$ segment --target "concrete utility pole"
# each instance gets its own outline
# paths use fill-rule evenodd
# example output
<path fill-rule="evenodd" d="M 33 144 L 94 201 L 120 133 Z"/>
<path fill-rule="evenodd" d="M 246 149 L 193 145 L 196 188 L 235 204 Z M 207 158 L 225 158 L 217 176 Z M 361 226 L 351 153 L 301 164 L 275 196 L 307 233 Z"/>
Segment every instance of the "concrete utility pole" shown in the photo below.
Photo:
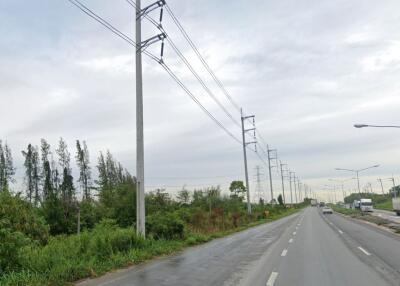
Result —
<path fill-rule="evenodd" d="M 141 36 L 141 0 L 136 0 L 136 75 L 136 150 L 137 148 L 136 168 L 137 176 L 136 174 L 137 185 L 136 192 L 137 196 L 136 225 L 136 230 L 138 235 L 145 236 L 145 202 L 144 179 L 144 148 L 143 125 L 143 96 L 142 73 L 142 60 L 141 45 L 142 41 Z"/>
<path fill-rule="evenodd" d="M 276 149 L 269 149 L 269 147 L 267 144 L 267 155 L 268 159 L 269 177 L 270 186 L 271 198 L 271 202 L 272 204 L 274 200 L 273 189 L 272 177 L 271 170 L 272 169 L 271 162 L 272 159 L 276 159 L 276 157 L 274 158 L 271 157 L 271 152 L 276 152 Z"/>
<path fill-rule="evenodd" d="M 242 135 L 243 150 L 244 158 L 245 176 L 246 184 L 247 204 L 247 209 L 249 214 L 251 214 L 252 210 L 251 209 L 250 192 L 249 187 L 248 170 L 247 163 L 247 154 L 246 149 L 247 145 L 256 143 L 255 141 L 246 143 L 246 132 L 250 131 L 255 129 L 256 128 L 246 129 L 245 130 L 244 121 L 249 118 L 254 118 L 254 115 L 250 116 L 243 116 L 243 112 L 241 108 L 241 117 Z"/>
<path fill-rule="evenodd" d="M 378 178 L 378 182 L 379 181 L 381 186 L 382 194 L 384 194 L 384 190 L 383 183 L 381 178 Z"/>
<path fill-rule="evenodd" d="M 261 179 L 261 175 L 263 175 L 264 174 L 260 173 L 261 168 L 258 164 L 255 169 L 256 169 L 256 179 L 257 183 L 256 192 L 256 201 L 258 198 L 258 202 L 260 202 L 261 197 L 262 199 L 262 195 Z"/>
<path fill-rule="evenodd" d="M 388 178 L 392 181 L 393 185 L 394 198 L 397 198 L 397 194 L 396 189 L 395 181 L 394 177 L 390 177 L 392 178 Z"/>
<path fill-rule="evenodd" d="M 298 202 L 297 189 L 296 178 L 295 173 L 292 174 L 294 174 L 293 179 L 295 194 L 295 198 L 297 204 Z"/>
<path fill-rule="evenodd" d="M 299 199 L 300 204 L 302 200 L 301 191 L 301 184 L 299 179 L 297 178 L 298 189 Z"/>
<path fill-rule="evenodd" d="M 292 177 L 291 175 L 295 173 L 290 171 L 289 172 L 289 178 L 290 186 L 290 190 L 291 204 L 293 204 L 293 200 L 292 187 Z"/>
<path fill-rule="evenodd" d="M 285 192 L 284 179 L 283 166 L 288 165 L 286 164 L 282 164 L 281 160 L 280 162 L 279 160 L 280 164 L 281 176 L 282 185 L 283 199 L 283 203 L 286 204 L 285 197 Z"/>

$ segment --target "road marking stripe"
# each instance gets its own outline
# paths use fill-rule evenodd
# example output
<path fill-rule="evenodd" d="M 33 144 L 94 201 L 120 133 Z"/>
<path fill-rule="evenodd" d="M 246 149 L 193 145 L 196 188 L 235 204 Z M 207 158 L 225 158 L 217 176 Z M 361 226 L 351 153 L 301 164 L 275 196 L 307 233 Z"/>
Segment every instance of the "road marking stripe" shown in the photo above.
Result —
<path fill-rule="evenodd" d="M 266 284 L 266 286 L 273 286 L 278 275 L 278 272 L 272 272 Z"/>
<path fill-rule="evenodd" d="M 297 230 L 298 228 L 296 225 L 295 229 Z"/>
<path fill-rule="evenodd" d="M 296 235 L 296 231 L 292 233 L 294 234 L 292 235 Z"/>
<path fill-rule="evenodd" d="M 331 225 L 333 225 L 333 223 L 331 222 L 328 223 Z"/>
<path fill-rule="evenodd" d="M 288 251 L 286 250 L 288 249 L 284 249 L 282 252 L 281 256 L 284 257 L 285 257 Z"/>
<path fill-rule="evenodd" d="M 343 234 L 343 231 L 339 229 L 338 228 L 338 232 L 341 234 Z"/>
<path fill-rule="evenodd" d="M 363 248 L 360 246 L 357 248 L 360 249 L 365 255 L 370 256 L 371 254 Z"/>
<path fill-rule="evenodd" d="M 289 243 L 292 243 L 293 241 L 292 237 L 289 241 Z"/>

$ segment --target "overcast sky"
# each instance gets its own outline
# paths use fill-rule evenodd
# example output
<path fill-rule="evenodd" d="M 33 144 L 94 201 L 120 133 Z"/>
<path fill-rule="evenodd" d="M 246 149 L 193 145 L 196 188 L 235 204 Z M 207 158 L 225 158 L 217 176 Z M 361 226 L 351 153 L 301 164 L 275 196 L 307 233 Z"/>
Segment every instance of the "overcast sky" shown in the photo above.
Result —
<path fill-rule="evenodd" d="M 249 114 L 256 115 L 256 127 L 270 146 L 278 149 L 279 158 L 316 191 L 320 191 L 330 178 L 351 178 L 352 174 L 335 171 L 335 167 L 355 169 L 380 164 L 379 168 L 366 172 L 361 181 L 362 187 L 369 181 L 376 191 L 380 190 L 377 179 L 395 175 L 399 181 L 400 132 L 395 129 L 354 129 L 353 123 L 400 124 L 400 35 L 400 1 L 346 0 L 340 1 L 282 0 L 278 1 L 170 0 L 169 4 L 205 58 L 236 102 Z M 0 139 L 7 141 L 12 148 L 19 177 L 23 173 L 21 151 L 28 143 L 39 144 L 44 137 L 55 147 L 59 137 L 65 138 L 72 150 L 76 139 L 86 140 L 91 152 L 93 167 L 99 151 L 109 149 L 131 173 L 135 174 L 135 83 L 133 48 L 91 19 L 65 0 L 1 0 L 0 5 L 0 92 Z M 242 148 L 202 112 L 157 63 L 144 57 L 145 154 L 146 182 L 148 191 L 158 186 L 200 186 L 219 183 L 224 189 L 232 179 L 244 179 Z M 167 44 L 164 59 L 213 115 L 237 137 L 241 136 L 240 130 L 209 97 L 177 58 Z M 134 10 L 123 0 L 81 0 L 89 7 L 130 36 L 134 37 Z M 240 120 L 240 115 L 216 86 L 181 36 L 166 13 L 163 24 L 171 37 L 231 114 Z M 266 187 L 266 167 L 251 153 L 249 164 L 252 192 L 255 188 L 255 166 L 262 166 L 262 189 Z M 158 33 L 149 22 L 143 21 L 144 39 Z M 160 43 L 150 46 L 149 51 L 159 55 Z M 280 191 L 278 177 L 275 171 L 275 188 Z M 355 188 L 355 183 L 346 183 L 346 188 Z M 385 189 L 391 185 L 386 180 Z M 145 0 L 143 6 L 152 2 Z"/>

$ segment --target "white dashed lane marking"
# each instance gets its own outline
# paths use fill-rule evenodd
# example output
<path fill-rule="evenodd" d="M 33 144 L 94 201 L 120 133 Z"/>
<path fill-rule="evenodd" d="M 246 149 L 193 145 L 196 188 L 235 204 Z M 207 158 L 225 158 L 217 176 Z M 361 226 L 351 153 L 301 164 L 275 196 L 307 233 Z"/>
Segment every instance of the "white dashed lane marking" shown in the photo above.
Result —
<path fill-rule="evenodd" d="M 289 243 L 292 243 L 293 241 L 292 237 L 289 241 Z"/>
<path fill-rule="evenodd" d="M 274 284 L 278 276 L 278 272 L 272 272 L 266 284 L 266 286 L 274 286 Z"/>
<path fill-rule="evenodd" d="M 285 257 L 288 251 L 286 250 L 288 249 L 284 249 L 282 252 L 281 256 L 284 257 Z"/>
<path fill-rule="evenodd" d="M 370 256 L 371 254 L 363 248 L 360 246 L 357 248 L 360 249 L 365 255 Z"/>

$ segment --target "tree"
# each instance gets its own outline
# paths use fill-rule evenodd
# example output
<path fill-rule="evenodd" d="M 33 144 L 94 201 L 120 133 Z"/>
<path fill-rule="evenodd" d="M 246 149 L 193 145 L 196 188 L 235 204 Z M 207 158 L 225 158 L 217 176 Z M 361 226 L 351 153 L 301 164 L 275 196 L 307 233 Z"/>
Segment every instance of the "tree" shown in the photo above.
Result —
<path fill-rule="evenodd" d="M 184 188 L 182 190 L 178 192 L 177 197 L 178 201 L 183 204 L 188 204 L 190 201 L 190 195 L 189 191 Z"/>
<path fill-rule="evenodd" d="M 8 145 L 7 142 L 3 147 L 1 140 L 0 141 L 0 192 L 8 190 L 10 182 L 14 182 L 14 181 L 13 177 L 15 173 L 15 169 L 13 165 L 13 160 L 11 150 Z"/>
<path fill-rule="evenodd" d="M 53 192 L 52 181 L 52 174 L 50 165 L 49 156 L 51 155 L 50 146 L 45 139 L 41 139 L 41 165 L 42 163 L 41 173 L 42 187 L 43 189 L 42 194 L 43 198 L 41 199 L 45 200 L 48 198 L 49 194 Z"/>
<path fill-rule="evenodd" d="M 283 202 L 283 198 L 281 194 L 279 194 L 278 199 L 278 201 L 279 205 L 283 205 L 284 203 Z"/>
<path fill-rule="evenodd" d="M 244 185 L 243 181 L 232 181 L 229 188 L 232 197 L 243 198 L 244 193 L 246 192 L 246 188 Z"/>
<path fill-rule="evenodd" d="M 26 184 L 27 190 L 26 188 L 26 193 L 29 203 L 32 203 L 32 199 L 34 195 L 34 191 L 33 172 L 33 148 L 31 144 L 30 145 L 29 143 L 26 151 L 22 151 L 22 154 L 25 158 L 24 164 L 25 170 L 25 178 Z"/>
<path fill-rule="evenodd" d="M 91 172 L 90 167 L 89 152 L 85 141 L 83 141 L 83 148 L 82 148 L 79 140 L 76 141 L 76 146 L 77 150 L 76 157 L 77 164 L 79 168 L 79 174 L 80 174 L 78 182 L 80 183 L 81 190 L 83 191 L 83 198 L 87 200 L 90 199 L 91 179 Z"/>
<path fill-rule="evenodd" d="M 62 199 L 67 206 L 71 205 L 75 197 L 75 189 L 73 183 L 72 171 L 70 165 L 70 154 L 68 150 L 68 147 L 66 143 L 63 138 L 60 138 L 58 147 L 56 150 L 58 157 L 58 162 L 61 168 L 62 172 L 62 178 L 60 187 Z"/>

